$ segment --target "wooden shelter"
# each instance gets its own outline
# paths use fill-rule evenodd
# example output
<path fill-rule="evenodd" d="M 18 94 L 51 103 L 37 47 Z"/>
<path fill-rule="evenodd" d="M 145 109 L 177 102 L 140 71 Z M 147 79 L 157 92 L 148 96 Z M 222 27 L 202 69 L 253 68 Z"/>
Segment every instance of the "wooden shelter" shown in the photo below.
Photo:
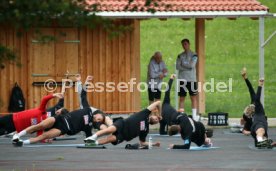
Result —
<path fill-rule="evenodd" d="M 15 31 L 8 27 L 0 27 L 0 43 L 14 49 L 17 53 L 22 66 L 21 68 L 13 64 L 8 64 L 5 68 L 0 70 L 0 96 L 2 100 L 2 104 L 0 112 L 7 112 L 7 108 L 11 89 L 16 81 L 21 87 L 26 99 L 26 108 L 32 108 L 38 106 L 42 97 L 48 93 L 43 85 L 38 82 L 44 82 L 49 79 L 60 81 L 65 77 L 67 70 L 72 74 L 79 73 L 84 76 L 91 74 L 94 76 L 94 82 L 113 82 L 116 84 L 120 82 L 129 82 L 131 78 L 136 78 L 136 83 L 140 82 L 140 23 L 142 19 L 153 18 L 158 18 L 163 19 L 172 18 L 195 19 L 195 47 L 199 57 L 198 64 L 198 81 L 204 82 L 205 56 L 205 20 L 219 17 L 230 18 L 247 17 L 249 18 L 260 19 L 260 75 L 263 74 L 264 61 L 263 60 L 263 52 L 261 45 L 264 41 L 264 17 L 269 16 L 268 7 L 262 5 L 255 0 L 164 0 L 160 1 L 158 6 L 149 7 L 155 9 L 155 13 L 147 12 L 147 8 L 143 7 L 146 0 L 136 0 L 131 3 L 128 10 L 124 7 L 130 2 L 127 0 L 87 0 L 88 4 L 98 3 L 98 12 L 96 14 L 100 16 L 115 19 L 118 23 L 132 26 L 134 30 L 126 32 L 124 35 L 112 39 L 108 38 L 107 32 L 100 26 L 93 30 L 85 28 L 60 28 L 56 27 L 46 28 L 42 28 L 43 32 L 57 37 L 59 41 L 48 43 L 42 43 L 36 39 L 36 34 L 32 31 L 25 34 L 21 37 L 17 37 Z M 96 107 L 108 111 L 133 111 L 140 109 L 140 94 L 134 87 L 134 91 L 121 92 L 117 91 L 111 92 L 92 92 L 89 96 L 89 103 Z M 66 92 L 65 102 L 65 107 L 71 110 L 78 108 L 78 99 L 73 87 Z M 205 95 L 202 90 L 199 96 L 199 113 L 205 112 Z M 53 101 L 48 105 L 52 105 L 57 101 Z M 56 91 L 61 91 L 59 86 Z"/>

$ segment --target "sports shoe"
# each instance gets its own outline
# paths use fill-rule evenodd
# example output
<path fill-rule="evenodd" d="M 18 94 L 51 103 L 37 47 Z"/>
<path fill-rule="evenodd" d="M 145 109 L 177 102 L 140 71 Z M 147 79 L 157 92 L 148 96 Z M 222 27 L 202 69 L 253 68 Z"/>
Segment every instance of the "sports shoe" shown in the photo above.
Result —
<path fill-rule="evenodd" d="M 268 144 L 269 144 L 267 139 L 263 141 L 261 141 L 256 143 L 256 147 L 260 149 L 268 148 Z"/>
<path fill-rule="evenodd" d="M 90 137 L 89 137 L 85 139 L 84 138 L 84 142 L 88 144 L 95 143 L 97 141 L 95 140 Z"/>
<path fill-rule="evenodd" d="M 98 145 L 95 143 L 85 143 L 85 146 L 88 147 L 94 147 Z"/>
<path fill-rule="evenodd" d="M 13 143 L 12 144 L 16 147 L 22 147 L 23 145 L 23 141 L 18 139 L 18 141 L 13 141 Z"/>
<path fill-rule="evenodd" d="M 18 142 L 20 140 L 18 134 L 14 134 L 12 140 L 12 142 Z"/>
<path fill-rule="evenodd" d="M 272 142 L 273 144 L 273 140 L 272 139 L 268 139 L 267 149 L 268 147 L 268 149 L 272 149 L 273 147 Z"/>

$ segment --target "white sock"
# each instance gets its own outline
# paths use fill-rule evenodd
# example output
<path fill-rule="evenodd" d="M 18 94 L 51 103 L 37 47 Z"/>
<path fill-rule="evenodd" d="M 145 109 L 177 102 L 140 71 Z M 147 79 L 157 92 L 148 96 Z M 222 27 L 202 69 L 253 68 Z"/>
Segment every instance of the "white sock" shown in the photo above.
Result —
<path fill-rule="evenodd" d="M 263 137 L 261 137 L 257 136 L 257 141 L 259 142 L 264 141 Z"/>
<path fill-rule="evenodd" d="M 97 141 L 94 142 L 96 143 L 94 144 L 99 145 L 99 142 Z"/>
<path fill-rule="evenodd" d="M 192 115 L 193 119 L 197 120 L 197 109 L 193 108 L 192 111 Z"/>
<path fill-rule="evenodd" d="M 19 137 L 23 136 L 27 134 L 26 130 L 23 130 L 19 133 L 18 134 Z"/>
<path fill-rule="evenodd" d="M 25 140 L 24 139 L 23 144 L 30 144 L 30 140 Z"/>
<path fill-rule="evenodd" d="M 91 137 L 91 138 L 96 140 L 97 138 L 97 134 L 93 134 Z"/>

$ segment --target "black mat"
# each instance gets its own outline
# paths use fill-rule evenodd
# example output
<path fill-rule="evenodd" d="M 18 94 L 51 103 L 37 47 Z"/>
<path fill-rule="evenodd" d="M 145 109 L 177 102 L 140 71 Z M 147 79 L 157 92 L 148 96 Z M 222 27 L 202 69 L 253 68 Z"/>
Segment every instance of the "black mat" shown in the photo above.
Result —
<path fill-rule="evenodd" d="M 91 149 L 106 149 L 106 147 L 101 145 L 97 146 L 91 146 L 83 144 L 81 145 L 75 146 L 78 148 Z"/>
<path fill-rule="evenodd" d="M 265 151 L 272 151 L 276 150 L 276 148 L 275 147 L 271 149 L 265 148 L 258 148 L 254 146 L 256 145 L 251 144 L 247 146 L 252 150 Z"/>

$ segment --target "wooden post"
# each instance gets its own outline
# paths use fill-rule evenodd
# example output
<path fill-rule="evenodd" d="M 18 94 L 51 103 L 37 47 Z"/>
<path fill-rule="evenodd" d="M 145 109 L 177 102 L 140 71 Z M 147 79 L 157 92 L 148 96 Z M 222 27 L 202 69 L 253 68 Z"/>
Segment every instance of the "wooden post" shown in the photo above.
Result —
<path fill-rule="evenodd" d="M 205 19 L 196 19 L 195 22 L 196 22 L 195 25 L 196 28 L 195 33 L 195 43 L 196 51 L 198 55 L 197 70 L 197 77 L 199 89 L 198 100 L 198 113 L 205 113 L 205 93 L 203 90 L 203 86 L 205 79 Z"/>
<path fill-rule="evenodd" d="M 259 20 L 259 78 L 264 78 L 264 73 L 265 75 L 264 69 L 265 65 L 263 64 L 265 64 L 264 59 L 264 47 L 262 46 L 264 43 L 264 30 L 265 32 L 264 23 L 264 17 L 260 17 Z M 264 95 L 264 85 L 262 89 L 261 100 L 261 104 L 262 102 L 263 106 L 265 106 Z"/>
<path fill-rule="evenodd" d="M 133 22 L 134 27 L 132 45 L 131 57 L 133 61 L 132 65 L 133 65 L 134 78 L 136 78 L 136 82 L 139 83 L 140 81 L 140 21 L 138 20 L 134 20 L 134 24 Z M 132 110 L 139 110 L 141 106 L 140 101 L 140 92 L 135 88 L 134 92 L 133 101 L 133 105 Z"/>

